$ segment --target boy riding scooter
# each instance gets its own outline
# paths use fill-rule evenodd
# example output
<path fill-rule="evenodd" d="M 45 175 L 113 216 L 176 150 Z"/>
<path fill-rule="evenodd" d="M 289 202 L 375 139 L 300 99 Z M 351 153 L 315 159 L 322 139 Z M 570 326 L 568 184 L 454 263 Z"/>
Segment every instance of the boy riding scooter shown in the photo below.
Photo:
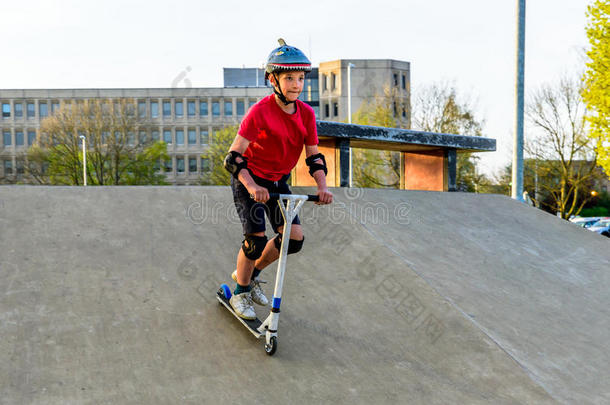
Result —
<path fill-rule="evenodd" d="M 235 205 L 243 227 L 244 240 L 237 256 L 237 267 L 232 276 L 236 283 L 236 287 L 229 301 L 236 314 L 245 319 L 256 319 L 253 303 L 267 306 L 268 300 L 263 293 L 258 277 L 263 269 L 278 259 L 282 238 L 283 219 L 278 198 L 270 198 L 270 194 L 292 194 L 287 182 L 291 171 L 296 165 L 304 145 L 308 170 L 317 183 L 318 204 L 330 204 L 333 198 L 326 185 L 327 168 L 324 156 L 319 153 L 315 114 L 311 107 L 298 99 L 303 89 L 305 73 L 311 71 L 311 63 L 299 49 L 289 46 L 280 38 L 280 46 L 272 51 L 268 58 L 265 75 L 272 85 L 274 92 L 251 107 L 241 124 L 224 162 L 225 168 L 232 174 L 231 185 Z M 303 232 L 297 215 L 292 222 L 287 254 L 294 254 L 301 250 L 304 240 Z M 268 218 L 276 236 L 269 241 L 265 235 L 265 214 Z"/>

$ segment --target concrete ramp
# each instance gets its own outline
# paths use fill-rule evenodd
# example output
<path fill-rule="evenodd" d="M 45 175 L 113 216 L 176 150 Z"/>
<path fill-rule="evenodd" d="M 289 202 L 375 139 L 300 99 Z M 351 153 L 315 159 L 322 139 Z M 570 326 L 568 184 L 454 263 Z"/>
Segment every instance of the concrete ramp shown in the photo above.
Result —
<path fill-rule="evenodd" d="M 337 202 L 329 207 L 306 206 L 301 216 L 307 239 L 302 253 L 289 257 L 280 322 L 278 352 L 269 358 L 258 341 L 214 299 L 219 283 L 228 282 L 242 235 L 228 187 L 0 187 L 0 403 L 192 403 L 476 403 L 605 403 L 610 397 L 604 382 L 608 374 L 609 240 L 503 197 L 446 193 L 336 189 Z M 272 291 L 275 267 L 264 271 L 269 297 Z"/>

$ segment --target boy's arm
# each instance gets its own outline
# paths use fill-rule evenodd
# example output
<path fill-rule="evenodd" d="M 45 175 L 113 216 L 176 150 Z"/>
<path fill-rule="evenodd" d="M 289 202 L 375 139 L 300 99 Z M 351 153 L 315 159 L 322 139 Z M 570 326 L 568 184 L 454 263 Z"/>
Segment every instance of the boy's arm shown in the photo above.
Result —
<path fill-rule="evenodd" d="M 313 173 L 313 177 L 316 182 L 318 190 L 317 194 L 319 197 L 319 204 L 328 204 L 332 203 L 333 197 L 332 193 L 328 191 L 326 183 L 326 176 L 323 170 L 318 170 Z M 306 158 L 308 158 L 319 153 L 317 145 L 305 145 Z M 323 164 L 323 162 L 321 159 L 317 159 L 313 162 Z"/>
<path fill-rule="evenodd" d="M 241 169 L 237 176 L 238 180 L 244 185 L 251 195 L 254 200 L 258 202 L 266 202 L 269 198 L 269 193 L 267 189 L 256 184 L 253 179 L 248 170 Z M 232 151 L 237 152 L 241 155 L 245 152 L 250 142 L 245 138 L 238 134 L 237 134 L 228 152 Z M 241 163 L 244 159 L 237 157 L 235 162 Z"/>

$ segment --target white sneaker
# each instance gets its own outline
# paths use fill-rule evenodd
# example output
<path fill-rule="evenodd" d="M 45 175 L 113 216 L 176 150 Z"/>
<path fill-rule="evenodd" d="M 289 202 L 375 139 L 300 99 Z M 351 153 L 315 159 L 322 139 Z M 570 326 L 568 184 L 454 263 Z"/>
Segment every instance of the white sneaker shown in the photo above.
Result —
<path fill-rule="evenodd" d="M 252 301 L 262 306 L 267 306 L 269 302 L 262 289 L 260 285 L 261 283 L 265 283 L 264 281 L 255 279 L 250 282 L 251 291 L 251 295 Z M 237 269 L 232 274 L 232 279 L 237 283 Z"/>
<path fill-rule="evenodd" d="M 248 320 L 252 320 L 256 319 L 256 314 L 252 304 L 252 300 L 250 292 L 245 292 L 237 295 L 233 294 L 229 301 L 234 310 L 240 317 Z"/>

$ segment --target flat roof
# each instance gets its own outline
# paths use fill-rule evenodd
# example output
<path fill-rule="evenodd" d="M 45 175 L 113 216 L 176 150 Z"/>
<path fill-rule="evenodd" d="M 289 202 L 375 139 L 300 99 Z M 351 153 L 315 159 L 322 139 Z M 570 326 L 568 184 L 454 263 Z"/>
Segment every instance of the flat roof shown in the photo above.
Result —
<path fill-rule="evenodd" d="M 496 140 L 491 138 L 428 132 L 405 129 L 371 126 L 324 121 L 317 121 L 318 134 L 322 137 L 328 137 L 349 139 L 351 146 L 375 149 L 400 150 L 401 151 L 435 149 L 455 149 L 463 151 L 480 152 L 492 152 L 496 150 Z"/>

